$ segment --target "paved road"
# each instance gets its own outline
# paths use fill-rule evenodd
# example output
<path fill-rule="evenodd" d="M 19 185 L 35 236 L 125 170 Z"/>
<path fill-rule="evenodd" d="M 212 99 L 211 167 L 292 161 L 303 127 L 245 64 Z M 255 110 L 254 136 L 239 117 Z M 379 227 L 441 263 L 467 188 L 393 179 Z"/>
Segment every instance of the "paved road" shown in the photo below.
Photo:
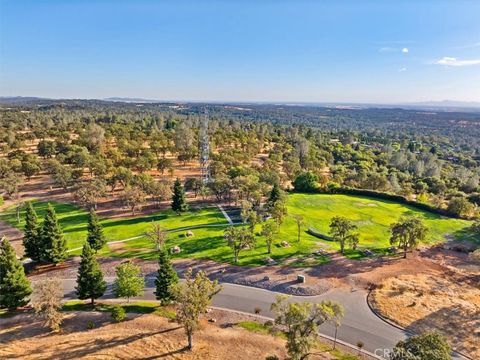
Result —
<path fill-rule="evenodd" d="M 338 330 L 338 339 L 354 345 L 359 341 L 363 341 L 365 350 L 377 354 L 383 353 L 383 349 L 390 349 L 401 339 L 406 337 L 404 332 L 384 322 L 373 314 L 366 303 L 366 292 L 361 289 L 353 292 L 343 289 L 333 289 L 325 294 L 318 296 L 292 296 L 291 301 L 303 301 L 318 302 L 324 300 L 335 300 L 341 303 L 345 309 L 345 315 L 341 325 Z M 274 317 L 270 310 L 270 306 L 278 293 L 252 287 L 223 283 L 221 292 L 213 298 L 212 305 L 221 308 L 249 313 L 253 314 L 256 307 L 261 309 L 260 315 L 270 318 Z M 76 279 L 63 279 L 65 299 L 76 299 L 75 291 Z M 154 278 L 147 278 L 145 292 L 138 300 L 155 300 L 154 293 Z M 114 278 L 105 278 L 109 286 L 103 299 L 112 299 L 111 284 Z M 334 336 L 334 326 L 324 325 L 321 332 L 328 336 Z"/>

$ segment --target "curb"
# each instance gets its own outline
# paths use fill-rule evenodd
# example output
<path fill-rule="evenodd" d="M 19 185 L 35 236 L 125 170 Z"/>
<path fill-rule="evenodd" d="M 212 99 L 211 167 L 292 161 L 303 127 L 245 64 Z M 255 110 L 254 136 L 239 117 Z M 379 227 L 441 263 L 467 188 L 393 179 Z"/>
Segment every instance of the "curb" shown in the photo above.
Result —
<path fill-rule="evenodd" d="M 242 311 L 234 310 L 216 306 L 209 306 L 209 308 L 225 311 L 248 316 L 253 317 L 264 320 L 274 320 L 274 318 L 269 317 L 257 314 L 254 314 Z M 358 347 L 339 339 L 336 339 L 336 343 L 340 344 L 354 351 L 358 351 Z M 375 359 L 383 360 L 385 359 L 368 351 L 362 349 L 362 354 L 365 354 Z M 335 340 L 333 337 L 323 334 L 318 335 L 322 338 L 331 341 Z"/>

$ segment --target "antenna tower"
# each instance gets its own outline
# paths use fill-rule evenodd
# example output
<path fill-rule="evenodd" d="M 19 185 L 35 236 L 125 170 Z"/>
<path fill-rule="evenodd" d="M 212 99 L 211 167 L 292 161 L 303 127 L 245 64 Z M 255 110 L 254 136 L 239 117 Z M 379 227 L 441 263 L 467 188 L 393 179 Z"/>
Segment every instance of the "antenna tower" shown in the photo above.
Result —
<path fill-rule="evenodd" d="M 199 136 L 199 145 L 201 173 L 203 181 L 205 184 L 210 182 L 211 178 L 210 177 L 210 171 L 209 164 L 210 166 L 209 155 L 209 147 L 208 124 L 209 120 L 208 117 L 207 108 L 205 107 L 203 119 L 200 121 Z"/>

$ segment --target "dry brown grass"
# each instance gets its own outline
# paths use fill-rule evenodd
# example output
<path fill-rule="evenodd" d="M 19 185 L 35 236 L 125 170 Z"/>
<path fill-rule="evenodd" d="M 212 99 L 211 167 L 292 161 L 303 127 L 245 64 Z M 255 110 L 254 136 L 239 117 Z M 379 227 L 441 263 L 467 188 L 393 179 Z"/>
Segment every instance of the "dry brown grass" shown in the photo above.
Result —
<path fill-rule="evenodd" d="M 185 351 L 186 339 L 183 330 L 176 324 L 154 315 L 129 315 L 126 321 L 119 323 L 112 323 L 108 314 L 94 313 L 70 313 L 65 321 L 62 333 L 49 335 L 31 315 L 21 315 L 6 320 L 2 319 L 2 326 L 0 330 L 0 358 L 17 359 L 155 359 L 161 358 L 170 359 L 228 359 L 233 357 L 237 359 L 263 359 L 270 354 L 276 354 L 281 357 L 285 357 L 284 340 L 269 335 L 255 334 L 239 328 L 222 328 L 206 323 L 194 338 L 194 351 Z M 88 330 L 86 325 L 91 321 L 95 324 L 95 328 Z"/>
<path fill-rule="evenodd" d="M 480 290 L 477 276 L 454 274 L 445 275 L 435 274 L 418 274 L 416 275 L 404 275 L 394 278 L 390 278 L 384 281 L 381 287 L 375 290 L 372 295 L 372 302 L 376 309 L 384 316 L 392 320 L 411 331 L 417 333 L 429 330 L 436 330 L 448 337 L 452 346 L 457 350 L 469 355 L 473 358 L 480 358 Z"/>

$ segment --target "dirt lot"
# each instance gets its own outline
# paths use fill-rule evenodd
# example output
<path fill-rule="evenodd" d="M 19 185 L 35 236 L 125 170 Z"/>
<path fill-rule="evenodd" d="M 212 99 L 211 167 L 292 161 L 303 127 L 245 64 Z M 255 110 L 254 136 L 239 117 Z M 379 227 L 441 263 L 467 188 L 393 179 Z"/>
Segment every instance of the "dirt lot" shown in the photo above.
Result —
<path fill-rule="evenodd" d="M 268 355 L 275 354 L 281 358 L 285 357 L 284 343 L 282 339 L 268 335 L 252 333 L 246 330 L 224 324 L 220 326 L 204 323 L 201 330 L 194 336 L 194 350 L 190 352 L 185 350 L 186 340 L 183 330 L 176 324 L 154 315 L 129 315 L 126 321 L 119 323 L 112 323 L 109 314 L 89 312 L 68 313 L 61 334 L 48 334 L 35 319 L 32 315 L 18 315 L 12 318 L 2 319 L 2 326 L 0 330 L 0 358 L 7 359 L 158 359 L 229 359 L 233 358 L 246 360 L 263 359 Z M 329 359 L 328 355 L 318 355 L 311 359 Z M 93 329 L 87 329 L 87 324 L 91 321 L 96 325 Z"/>
<path fill-rule="evenodd" d="M 476 359 L 480 358 L 480 267 L 468 261 L 465 255 L 452 252 L 443 252 L 443 256 L 439 258 L 439 254 L 432 254 L 432 259 L 442 262 L 443 270 L 413 275 L 403 275 L 386 279 L 372 294 L 371 303 L 383 316 L 392 320 L 408 330 L 417 333 L 428 330 L 436 330 L 447 336 L 455 349 Z"/>

